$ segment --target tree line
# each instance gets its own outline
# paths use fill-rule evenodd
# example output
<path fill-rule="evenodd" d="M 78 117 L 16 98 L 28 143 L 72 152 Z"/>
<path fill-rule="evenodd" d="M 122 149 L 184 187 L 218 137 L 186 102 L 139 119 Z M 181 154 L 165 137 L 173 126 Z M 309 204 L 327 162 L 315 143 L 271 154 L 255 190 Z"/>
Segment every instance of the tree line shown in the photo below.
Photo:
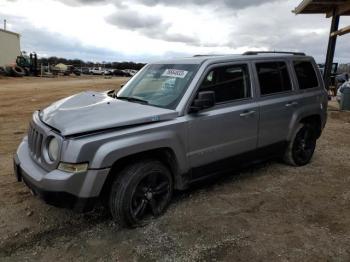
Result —
<path fill-rule="evenodd" d="M 128 69 L 139 70 L 146 64 L 142 63 L 128 62 L 127 61 L 119 62 L 105 62 L 97 63 L 89 61 L 86 62 L 82 60 L 78 59 L 68 59 L 57 57 L 49 57 L 47 58 L 39 58 L 38 60 L 39 64 L 46 65 L 50 64 L 51 65 L 55 65 L 59 63 L 62 63 L 68 65 L 72 65 L 77 68 L 86 67 L 100 67 L 118 69 L 122 70 L 124 69 Z"/>
<path fill-rule="evenodd" d="M 338 72 L 336 73 L 350 73 L 350 63 L 348 64 L 340 64 L 338 67 Z"/>
<path fill-rule="evenodd" d="M 78 59 L 68 59 L 52 56 L 54 57 L 44 58 L 39 58 L 38 60 L 39 64 L 42 64 L 47 66 L 48 64 L 53 65 L 57 65 L 55 64 L 62 63 L 68 65 L 73 65 L 73 66 L 78 68 L 85 67 L 100 67 L 118 69 L 122 70 L 127 69 L 139 70 L 146 64 L 142 63 L 138 63 L 125 61 L 121 62 L 105 62 L 97 63 L 89 61 L 85 61 Z M 350 64 L 339 64 L 338 69 L 338 73 L 349 72 L 350 72 Z"/>

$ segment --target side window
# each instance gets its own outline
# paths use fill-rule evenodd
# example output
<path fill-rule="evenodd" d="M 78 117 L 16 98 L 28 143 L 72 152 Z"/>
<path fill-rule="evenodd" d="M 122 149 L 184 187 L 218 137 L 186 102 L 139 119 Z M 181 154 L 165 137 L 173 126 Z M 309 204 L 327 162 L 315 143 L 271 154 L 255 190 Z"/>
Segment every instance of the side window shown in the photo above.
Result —
<path fill-rule="evenodd" d="M 233 65 L 231 66 L 219 67 L 214 69 L 207 74 L 205 78 L 200 87 L 200 91 L 215 91 L 216 102 L 219 103 L 251 97 L 251 88 L 250 83 L 248 65 Z"/>
<path fill-rule="evenodd" d="M 313 65 L 308 61 L 295 61 L 293 62 L 299 86 L 299 89 L 305 89 L 317 87 L 319 86 L 316 74 Z"/>
<path fill-rule="evenodd" d="M 262 63 L 257 63 L 256 66 L 258 76 L 260 85 L 260 89 L 261 95 L 265 95 L 277 93 L 291 90 L 292 88 L 291 82 L 286 63 L 282 62 L 266 62 Z"/>

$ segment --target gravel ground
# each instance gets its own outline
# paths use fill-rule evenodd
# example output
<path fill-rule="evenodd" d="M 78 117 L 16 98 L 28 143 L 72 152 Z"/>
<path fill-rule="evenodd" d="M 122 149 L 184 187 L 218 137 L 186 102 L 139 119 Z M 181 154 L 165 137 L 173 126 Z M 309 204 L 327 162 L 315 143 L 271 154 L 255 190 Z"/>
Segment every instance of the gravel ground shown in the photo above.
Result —
<path fill-rule="evenodd" d="M 314 158 L 311 164 L 305 167 L 295 168 L 276 162 L 262 164 L 203 183 L 184 192 L 177 192 L 167 213 L 144 227 L 131 230 L 117 228 L 104 208 L 99 208 L 87 214 L 77 214 L 72 211 L 49 206 L 30 194 L 29 190 L 21 183 L 16 183 L 12 169 L 12 157 L 21 139 L 25 134 L 31 114 L 36 109 L 41 108 L 62 97 L 85 90 L 105 90 L 119 87 L 125 78 L 106 79 L 99 77 L 86 77 L 80 78 L 63 77 L 56 79 L 28 78 L 17 79 L 0 78 L 0 261 L 154 261 L 350 261 L 350 117 L 350 113 L 339 112 L 332 108 L 329 113 L 329 120 L 322 136 L 318 143 Z"/>

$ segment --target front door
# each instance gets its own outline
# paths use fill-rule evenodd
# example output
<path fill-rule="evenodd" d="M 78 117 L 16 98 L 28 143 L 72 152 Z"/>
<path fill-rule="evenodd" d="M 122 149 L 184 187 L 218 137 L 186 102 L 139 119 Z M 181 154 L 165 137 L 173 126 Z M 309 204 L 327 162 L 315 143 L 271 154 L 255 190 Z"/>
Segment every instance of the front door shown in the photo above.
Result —
<path fill-rule="evenodd" d="M 257 139 L 259 112 L 259 108 L 254 100 L 248 64 L 231 64 L 233 65 L 216 66 L 209 69 L 197 92 L 204 91 L 214 91 L 216 98 L 216 105 L 212 108 L 188 115 L 189 125 L 189 144 L 188 157 L 191 168 L 207 166 L 221 160 L 250 151 L 255 150 L 257 145 Z"/>

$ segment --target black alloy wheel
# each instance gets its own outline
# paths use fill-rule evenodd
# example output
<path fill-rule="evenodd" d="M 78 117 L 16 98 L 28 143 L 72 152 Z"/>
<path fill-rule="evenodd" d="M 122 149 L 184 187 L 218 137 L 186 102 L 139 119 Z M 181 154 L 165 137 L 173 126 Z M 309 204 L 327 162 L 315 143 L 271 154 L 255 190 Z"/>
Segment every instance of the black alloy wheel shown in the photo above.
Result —
<path fill-rule="evenodd" d="M 122 226 L 132 227 L 146 225 L 151 218 L 161 216 L 166 210 L 171 200 L 173 191 L 173 179 L 169 170 L 164 164 L 157 160 L 143 160 L 128 166 L 121 171 L 113 183 L 112 186 L 109 197 L 109 208 L 115 221 Z"/>
<path fill-rule="evenodd" d="M 164 209 L 169 201 L 169 197 L 171 196 L 171 181 L 169 181 L 168 177 L 159 172 L 153 172 L 146 175 L 139 183 L 136 187 L 133 193 L 131 207 L 132 213 L 135 219 L 140 221 L 150 216 L 156 217 L 163 213 Z"/>
<path fill-rule="evenodd" d="M 316 145 L 316 136 L 314 131 L 311 125 L 305 124 L 299 131 L 296 136 L 294 140 L 292 151 L 292 155 L 295 163 L 300 166 L 304 165 L 310 162 L 311 159 L 313 155 Z"/>

